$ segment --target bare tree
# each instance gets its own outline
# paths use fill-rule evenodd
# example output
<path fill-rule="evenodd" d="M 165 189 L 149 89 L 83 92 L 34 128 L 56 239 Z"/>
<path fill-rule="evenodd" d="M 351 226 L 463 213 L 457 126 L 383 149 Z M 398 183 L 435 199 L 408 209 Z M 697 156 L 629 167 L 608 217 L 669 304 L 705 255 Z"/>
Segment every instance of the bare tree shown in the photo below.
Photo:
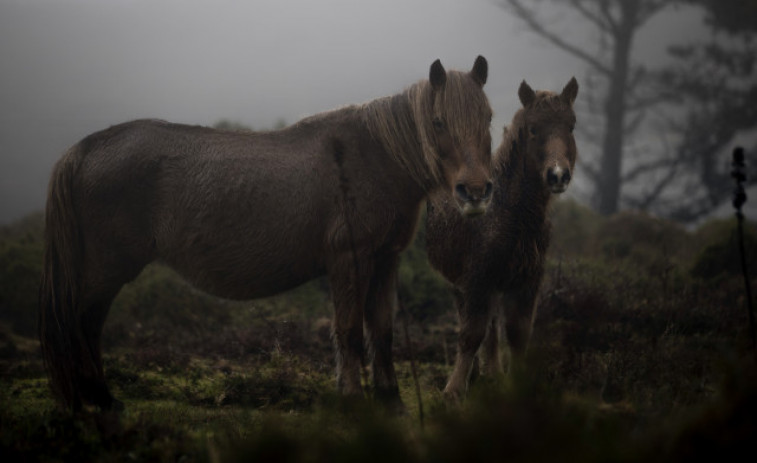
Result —
<path fill-rule="evenodd" d="M 542 11 L 535 3 L 518 0 L 502 0 L 500 4 L 522 21 L 534 32 L 562 50 L 584 61 L 589 67 L 588 82 L 591 90 L 602 89 L 603 95 L 599 101 L 592 100 L 588 103 L 603 114 L 603 133 L 594 134 L 601 140 L 601 150 L 598 163 L 582 161 L 582 169 L 587 173 L 594 188 L 594 203 L 601 214 L 612 214 L 619 209 L 621 186 L 624 180 L 629 182 L 655 166 L 649 165 L 637 166 L 623 178 L 622 168 L 625 137 L 636 130 L 644 118 L 648 107 L 660 103 L 662 95 L 651 95 L 641 90 L 649 75 L 643 66 L 631 63 L 631 50 L 634 37 L 641 27 L 665 7 L 671 4 L 673 0 L 570 0 L 551 3 L 573 10 L 599 35 L 598 50 L 587 50 L 577 37 L 565 36 L 548 27 Z"/>
<path fill-rule="evenodd" d="M 668 90 L 677 106 L 685 109 L 681 121 L 670 121 L 667 128 L 680 134 L 681 141 L 671 152 L 677 168 L 676 181 L 661 181 L 633 205 L 643 207 L 653 204 L 656 211 L 677 220 L 689 222 L 699 219 L 730 198 L 732 187 L 730 172 L 730 149 L 734 139 L 739 132 L 757 128 L 757 21 L 757 1 L 725 2 L 713 0 L 690 0 L 689 3 L 703 8 L 707 15 L 705 21 L 712 31 L 707 39 L 683 46 L 672 47 L 669 51 L 673 61 L 671 65 L 655 74 L 657 85 Z M 748 153 L 757 151 L 757 140 L 752 139 L 751 144 L 745 147 Z M 757 183 L 757 175 L 748 175 L 748 185 Z M 675 194 L 663 194 L 672 190 Z"/>
<path fill-rule="evenodd" d="M 587 138 L 598 141 L 599 155 L 594 159 L 582 162 L 582 170 L 587 173 L 592 186 L 594 204 L 601 214 L 613 214 L 622 205 L 647 210 L 682 221 L 691 222 L 709 213 L 730 196 L 731 182 L 728 161 L 724 155 L 739 132 L 757 127 L 757 4 L 755 0 L 727 2 L 712 0 L 575 0 L 538 2 L 518 0 L 500 0 L 501 4 L 535 33 L 588 65 L 584 95 L 587 119 L 593 114 L 601 114 L 599 123 L 579 124 Z M 633 38 L 647 22 L 667 7 L 702 8 L 711 33 L 705 41 L 670 47 L 671 65 L 651 71 L 641 63 L 630 62 Z M 568 34 L 560 33 L 540 6 L 544 4 L 574 13 L 586 27 L 573 27 Z M 597 48 L 587 50 L 585 32 L 591 29 Z M 655 137 L 659 145 L 652 149 L 642 141 Z M 647 137 L 633 136 L 644 125 Z M 749 175 L 750 184 L 757 184 L 757 175 Z M 746 146 L 747 152 L 757 149 L 757 141 L 753 146 Z"/>

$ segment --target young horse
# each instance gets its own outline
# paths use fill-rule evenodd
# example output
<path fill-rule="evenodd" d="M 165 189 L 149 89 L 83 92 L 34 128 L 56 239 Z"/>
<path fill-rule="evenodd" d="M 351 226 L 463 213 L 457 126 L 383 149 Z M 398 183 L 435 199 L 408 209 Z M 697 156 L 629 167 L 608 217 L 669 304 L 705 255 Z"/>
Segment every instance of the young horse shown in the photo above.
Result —
<path fill-rule="evenodd" d="M 392 328 L 399 254 L 409 243 L 415 231 L 421 205 L 430 192 L 444 187 L 454 192 L 459 214 L 474 215 L 485 212 L 491 193 L 490 106 L 483 91 L 488 65 L 480 55 L 470 72 L 446 71 L 437 59 L 430 68 L 429 80 L 420 81 L 399 94 L 309 117 L 283 130 L 261 133 L 241 133 L 145 120 L 127 122 L 88 136 L 68 150 L 53 170 L 47 199 L 44 270 L 40 291 L 40 340 L 52 387 L 64 406 L 77 410 L 89 403 L 106 410 L 124 406 L 111 396 L 104 379 L 101 357 L 101 334 L 109 307 L 122 286 L 136 277 L 149 261 L 161 260 L 202 290 L 225 298 L 248 299 L 276 294 L 328 273 L 335 310 L 333 333 L 337 363 L 337 385 L 342 393 L 361 395 L 360 367 L 364 359 L 364 325 L 371 356 L 374 396 L 401 407 L 392 357 Z"/>
<path fill-rule="evenodd" d="M 553 195 L 565 191 L 570 181 L 576 157 L 576 146 L 572 133 L 576 118 L 572 108 L 579 86 L 573 77 L 560 94 L 544 91 L 534 92 L 524 81 L 518 91 L 523 107 L 516 112 L 510 127 L 505 128 L 503 141 L 493 157 L 495 180 L 495 189 L 491 207 L 484 217 L 468 221 L 461 220 L 448 194 L 434 194 L 428 206 L 427 229 L 427 249 L 430 262 L 453 286 L 460 323 L 458 350 L 454 370 L 444 391 L 447 398 L 459 400 L 466 390 L 475 354 L 483 342 L 482 357 L 486 373 L 502 372 L 498 354 L 499 313 L 504 305 L 506 337 L 511 351 L 511 364 L 522 362 L 531 331 L 538 292 L 544 270 L 545 254 L 549 243 L 550 225 L 547 215 L 549 201 Z"/>

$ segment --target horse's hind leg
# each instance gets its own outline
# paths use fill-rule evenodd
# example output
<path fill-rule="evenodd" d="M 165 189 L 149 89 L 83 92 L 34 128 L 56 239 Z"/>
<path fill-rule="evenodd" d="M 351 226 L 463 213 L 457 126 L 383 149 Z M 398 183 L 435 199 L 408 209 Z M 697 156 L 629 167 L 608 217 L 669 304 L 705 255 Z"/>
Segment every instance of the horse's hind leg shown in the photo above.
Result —
<path fill-rule="evenodd" d="M 338 390 L 343 394 L 349 396 L 362 396 L 363 392 L 360 375 L 364 357 L 364 347 L 363 328 L 364 308 L 370 280 L 372 266 L 367 263 L 368 259 L 362 259 L 358 256 L 353 257 L 349 252 L 344 258 L 332 264 L 329 275 L 332 297 L 334 306 L 333 337 L 336 352 L 337 384 Z"/>
<path fill-rule="evenodd" d="M 105 381 L 102 360 L 102 332 L 110 306 L 123 285 L 136 277 L 145 265 L 136 263 L 132 259 L 124 257 L 123 259 L 113 260 L 106 266 L 101 262 L 94 263 L 92 258 L 88 263 L 88 277 L 84 285 L 84 295 L 79 313 L 79 328 L 81 335 L 79 358 L 81 359 L 81 368 L 78 380 L 82 402 L 94 405 L 103 410 L 122 410 L 123 404 L 112 396 Z"/>
<path fill-rule="evenodd" d="M 389 407 L 399 410 L 404 409 L 400 396 L 392 355 L 394 314 L 397 300 L 397 275 L 399 262 L 398 257 L 393 255 L 384 257 L 377 260 L 366 301 L 365 324 L 372 367 L 371 371 L 374 390 L 374 397 Z"/>
<path fill-rule="evenodd" d="M 102 361 L 102 331 L 105 320 L 113 298 L 109 298 L 98 301 L 92 301 L 82 310 L 80 320 L 80 327 L 83 339 L 80 356 L 83 360 L 80 380 L 80 394 L 83 402 L 93 404 L 104 410 L 119 410 L 123 408 L 123 404 L 112 396 L 105 382 Z"/>
<path fill-rule="evenodd" d="M 460 326 L 458 342 L 458 349 L 454 369 L 444 390 L 444 394 L 449 400 L 458 401 L 462 399 L 466 392 L 475 356 L 486 334 L 487 326 L 491 320 L 490 307 L 490 296 L 484 291 L 472 290 L 466 291 L 464 295 L 459 290 L 455 290 L 455 299 L 458 310 Z"/>

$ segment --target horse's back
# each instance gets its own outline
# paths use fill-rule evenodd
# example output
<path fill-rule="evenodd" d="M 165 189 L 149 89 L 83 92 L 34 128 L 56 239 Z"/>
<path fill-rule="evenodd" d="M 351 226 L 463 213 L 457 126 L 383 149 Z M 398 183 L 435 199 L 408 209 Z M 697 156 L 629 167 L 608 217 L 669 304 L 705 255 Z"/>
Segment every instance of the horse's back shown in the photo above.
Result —
<path fill-rule="evenodd" d="M 101 265 L 122 265 L 131 261 L 136 267 L 157 259 L 165 261 L 197 285 L 220 295 L 244 297 L 231 290 L 255 292 L 253 285 L 274 293 L 293 283 L 276 283 L 291 280 L 305 281 L 322 269 L 300 247 L 317 248 L 312 241 L 292 236 L 291 230 L 308 229 L 310 238 L 318 236 L 317 201 L 307 183 L 296 171 L 307 167 L 306 162 L 313 154 L 270 137 L 223 131 L 150 120 L 139 120 L 118 125 L 86 137 L 71 150 L 78 159 L 78 171 L 73 189 L 82 231 L 90 250 L 113 257 Z M 286 206 L 307 199 L 310 208 Z"/>
<path fill-rule="evenodd" d="M 78 204 L 88 241 L 99 242 L 115 261 L 133 259 L 144 263 L 157 259 L 166 262 L 195 285 L 211 293 L 240 300 L 274 294 L 326 273 L 330 258 L 353 239 L 357 242 L 390 239 L 394 223 L 417 218 L 417 206 L 411 212 L 398 210 L 394 196 L 405 193 L 391 188 L 390 168 L 365 140 L 360 129 L 350 122 L 350 114 L 333 113 L 330 120 L 307 121 L 284 130 L 257 134 L 222 131 L 156 121 L 133 121 L 90 135 L 79 144 L 81 163 L 78 179 Z M 345 232 L 345 207 L 371 211 L 351 224 L 353 235 Z M 340 168 L 350 180 L 350 205 L 346 205 L 340 182 Z M 335 158 L 337 149 L 343 151 L 340 165 Z M 388 180 L 379 183 L 386 171 Z"/>

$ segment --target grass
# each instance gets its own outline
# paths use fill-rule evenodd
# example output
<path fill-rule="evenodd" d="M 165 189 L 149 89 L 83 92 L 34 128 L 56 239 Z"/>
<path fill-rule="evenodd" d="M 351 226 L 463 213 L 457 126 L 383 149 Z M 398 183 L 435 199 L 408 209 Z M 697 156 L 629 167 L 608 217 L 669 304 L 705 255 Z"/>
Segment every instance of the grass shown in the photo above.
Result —
<path fill-rule="evenodd" d="M 396 417 L 367 401 L 348 402 L 334 393 L 332 375 L 312 368 L 302 359 L 283 354 L 281 359 L 255 367 L 239 364 L 219 366 L 209 359 L 195 358 L 183 372 L 169 368 L 140 368 L 121 357 L 108 357 L 109 380 L 116 394 L 125 401 L 126 409 L 121 415 L 87 412 L 75 418 L 56 410 L 43 377 L 3 377 L 1 385 L 0 444 L 5 454 L 19 460 L 54 461 L 302 461 L 375 461 L 391 457 L 393 461 L 554 461 L 673 461 L 686 458 L 698 446 L 709 452 L 734 452 L 757 437 L 754 418 L 757 414 L 757 384 L 753 364 L 734 361 L 717 374 L 723 381 L 710 387 L 705 399 L 671 404 L 669 409 L 653 413 L 638 400 L 644 395 L 629 390 L 630 397 L 608 403 L 599 392 L 552 388 L 538 367 L 541 360 L 534 356 L 534 367 L 519 377 L 478 379 L 463 406 L 446 404 L 434 383 L 448 374 L 450 368 L 427 362 L 419 365 L 426 421 L 421 427 L 408 362 L 398 362 L 399 384 L 409 413 Z M 646 393 L 661 397 L 675 397 L 673 390 L 662 388 Z"/>
<path fill-rule="evenodd" d="M 336 395 L 332 344 L 329 335 L 330 307 L 321 280 L 278 297 L 246 303 L 229 303 L 195 292 L 164 267 L 150 267 L 121 293 L 106 324 L 105 371 L 112 392 L 127 405 L 121 416 L 90 410 L 74 418 L 57 410 L 49 393 L 30 319 L 25 318 L 35 301 L 25 292 L 5 294 L 15 288 L 29 288 L 38 239 L 20 223 L 17 230 L 0 230 L 0 262 L 9 262 L 0 275 L 10 275 L 20 283 L 0 285 L 0 457 L 4 461 L 285 461 L 289 462 L 390 461 L 433 462 L 472 461 L 689 461 L 695 458 L 736 460 L 739 451 L 752 456 L 757 432 L 757 369 L 750 342 L 741 275 L 731 267 L 732 231 L 727 223 L 712 223 L 693 233 L 641 214 L 623 214 L 606 220 L 567 203 L 556 210 L 555 229 L 571 231 L 554 237 L 526 371 L 503 378 L 478 377 L 463 405 L 447 404 L 441 395 L 455 355 L 457 321 L 437 277 L 429 274 L 418 248 L 402 264 L 407 283 L 400 292 L 410 313 L 409 329 L 422 395 L 425 419 L 422 424 L 401 324 L 396 327 L 394 349 L 400 392 L 408 413 L 394 417 L 369 400 L 348 400 Z M 747 236 L 757 236 L 752 225 Z"/>

